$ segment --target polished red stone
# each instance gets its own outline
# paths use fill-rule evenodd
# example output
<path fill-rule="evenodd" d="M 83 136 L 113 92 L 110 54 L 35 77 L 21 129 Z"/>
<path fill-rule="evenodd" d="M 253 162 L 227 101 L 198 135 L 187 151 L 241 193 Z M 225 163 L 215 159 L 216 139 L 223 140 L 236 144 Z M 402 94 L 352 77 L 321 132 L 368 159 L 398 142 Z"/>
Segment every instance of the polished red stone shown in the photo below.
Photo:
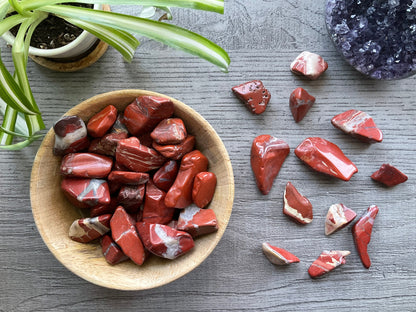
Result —
<path fill-rule="evenodd" d="M 107 182 L 102 179 L 74 178 L 64 178 L 61 183 L 61 188 L 63 192 L 67 198 L 71 203 L 77 207 L 82 208 L 86 208 L 102 204 L 106 205 L 110 203 L 110 194 Z"/>
<path fill-rule="evenodd" d="M 84 122 L 80 117 L 76 116 L 65 116 L 60 119 L 54 124 L 55 139 L 53 151 L 54 155 L 61 156 L 70 153 L 81 151 L 87 149 L 90 143 L 87 134 L 87 129 Z"/>
<path fill-rule="evenodd" d="M 107 177 L 111 170 L 113 163 L 113 159 L 106 156 L 90 153 L 71 153 L 64 156 L 61 163 L 60 169 L 60 173 L 65 176 L 69 177 L 90 178 L 103 178 Z"/>
<path fill-rule="evenodd" d="M 71 225 L 69 231 L 69 236 L 72 240 L 83 243 L 87 243 L 92 241 L 100 237 L 109 231 L 110 231 L 110 224 L 111 214 L 101 215 L 96 217 L 90 218 L 84 218 L 75 220 Z"/>
<path fill-rule="evenodd" d="M 172 220 L 175 210 L 174 208 L 167 208 L 164 202 L 166 194 L 165 192 L 157 187 L 150 181 L 146 184 L 146 189 L 143 208 L 142 219 L 143 222 L 151 223 L 166 224 Z"/>
<path fill-rule="evenodd" d="M 260 135 L 253 140 L 251 151 L 251 165 L 256 181 L 258 187 L 262 194 L 268 194 L 272 187 L 275 178 L 278 174 L 283 163 L 290 151 L 289 145 L 284 141 L 268 135 Z"/>
<path fill-rule="evenodd" d="M 168 191 L 173 184 L 176 178 L 179 168 L 178 163 L 174 160 L 169 160 L 160 168 L 158 170 L 154 175 L 153 178 L 153 183 L 159 188 L 166 192 Z"/>
<path fill-rule="evenodd" d="M 323 251 L 319 257 L 311 265 L 308 270 L 309 275 L 313 278 L 319 277 L 333 270 L 337 267 L 346 263 L 345 257 L 349 255 L 351 251 Z"/>
<path fill-rule="evenodd" d="M 207 206 L 212 199 L 214 195 L 217 181 L 216 175 L 211 172 L 200 172 L 195 176 L 193 184 L 192 195 L 192 199 L 194 204 L 200 208 Z"/>
<path fill-rule="evenodd" d="M 156 150 L 162 155 L 167 158 L 175 160 L 179 160 L 186 154 L 190 152 L 194 149 L 195 143 L 195 137 L 191 135 L 188 135 L 187 137 L 182 143 L 174 145 L 173 144 L 167 145 L 161 145 L 154 142 L 152 145 L 155 150 Z"/>
<path fill-rule="evenodd" d="M 240 99 L 247 107 L 251 113 L 255 114 L 259 114 L 263 113 L 266 109 L 271 97 L 270 92 L 264 87 L 263 83 L 259 80 L 255 80 L 247 82 L 240 85 L 233 87 L 232 90 L 236 97 Z"/>
<path fill-rule="evenodd" d="M 177 225 L 177 229 L 184 231 L 192 235 L 192 237 L 195 237 L 215 232 L 218 230 L 218 224 L 215 213 L 212 209 L 201 209 L 195 206 L 189 206 L 181 211 L 179 216 Z"/>
<path fill-rule="evenodd" d="M 115 133 L 110 133 L 103 136 L 103 137 L 92 140 L 88 150 L 90 152 L 114 157 L 115 155 L 116 149 L 119 141 L 128 137 L 128 133 L 126 132 L 119 132 Z"/>
<path fill-rule="evenodd" d="M 395 167 L 389 164 L 383 164 L 380 168 L 380 169 L 373 173 L 371 176 L 372 179 L 381 183 L 389 187 L 397 185 L 407 181 L 408 177 L 403 173 Z"/>
<path fill-rule="evenodd" d="M 108 181 L 126 185 L 135 185 L 144 184 L 148 182 L 149 180 L 149 174 L 147 173 L 138 172 L 124 171 L 111 171 L 109 175 L 108 176 Z"/>
<path fill-rule="evenodd" d="M 329 235 L 347 226 L 351 222 L 355 219 L 356 213 L 352 210 L 342 204 L 335 204 L 331 205 L 326 216 L 325 227 L 325 235 Z"/>
<path fill-rule="evenodd" d="M 147 250 L 156 255 L 168 259 L 174 259 L 190 251 L 194 246 L 194 242 L 192 236 L 185 232 L 176 230 L 168 226 L 160 224 L 154 224 L 142 222 L 137 222 L 136 227 L 143 242 L 143 243 Z"/>
<path fill-rule="evenodd" d="M 352 109 L 338 115 L 332 118 L 331 122 L 333 126 L 352 136 L 357 138 L 365 142 L 370 143 L 377 142 L 381 142 L 383 138 L 383 135 L 380 129 L 378 129 L 373 119 L 367 113 L 357 110 Z"/>
<path fill-rule="evenodd" d="M 141 185 L 129 186 L 126 185 L 121 187 L 117 197 L 118 203 L 119 205 L 123 206 L 128 213 L 136 213 L 139 209 L 143 201 L 145 194 L 145 186 L 146 185 L 142 184 Z"/>
<path fill-rule="evenodd" d="M 112 127 L 115 122 L 117 118 L 117 109 L 112 105 L 108 105 L 102 110 L 90 118 L 87 125 L 88 134 L 91 136 L 96 138 L 101 137 Z"/>
<path fill-rule="evenodd" d="M 183 142 L 187 136 L 187 131 L 183 122 L 180 118 L 168 118 L 161 121 L 153 130 L 150 135 L 153 140 L 158 144 L 164 145 L 173 144 L 179 144 Z"/>
<path fill-rule="evenodd" d="M 313 216 L 312 205 L 309 200 L 305 197 L 301 195 L 301 193 L 295 188 L 291 182 L 288 182 L 285 189 L 284 196 L 284 202 L 283 213 L 291 218 L 295 221 L 301 224 L 307 224 L 312 222 Z"/>
<path fill-rule="evenodd" d="M 120 247 L 126 256 L 127 256 L 134 262 L 139 265 L 142 265 L 145 260 L 145 251 L 141 240 L 138 235 L 133 218 L 125 211 L 123 207 L 119 206 L 116 210 L 111 219 L 110 225 L 112 236 L 114 240 Z"/>
<path fill-rule="evenodd" d="M 99 216 L 105 214 L 113 214 L 115 210 L 118 206 L 117 198 L 111 198 L 109 204 L 101 204 L 90 208 L 90 217 L 94 217 Z"/>
<path fill-rule="evenodd" d="M 120 133 L 124 133 L 128 134 L 128 130 L 126 126 L 124 124 L 124 117 L 123 113 L 119 113 L 116 120 L 111 129 L 110 132 L 113 133 L 119 134 Z"/>
<path fill-rule="evenodd" d="M 153 149 L 140 144 L 139 139 L 132 137 L 127 139 L 121 140 L 118 144 L 116 151 L 116 161 L 130 170 L 138 172 L 147 172 L 159 168 L 166 162 L 166 158 L 161 155 Z"/>
<path fill-rule="evenodd" d="M 297 88 L 291 93 L 289 101 L 289 106 L 295 122 L 300 122 L 306 115 L 315 102 L 315 97 L 314 97 L 308 93 L 305 89 L 298 87 L 300 88 Z"/>
<path fill-rule="evenodd" d="M 100 242 L 103 254 L 106 260 L 109 264 L 114 265 L 129 259 L 111 237 L 110 235 L 104 235 L 101 240 Z"/>
<path fill-rule="evenodd" d="M 274 264 L 279 265 L 285 265 L 293 263 L 297 263 L 300 262 L 299 258 L 284 249 L 273 246 L 268 243 L 265 242 L 262 244 L 262 248 L 263 252 L 269 261 Z"/>
<path fill-rule="evenodd" d="M 311 80 L 315 80 L 319 78 L 327 69 L 328 65 L 320 55 L 306 51 L 304 51 L 296 57 L 296 59 L 291 63 L 290 68 L 293 73 L 304 76 Z"/>
<path fill-rule="evenodd" d="M 353 175 L 358 171 L 357 167 L 346 157 L 338 146 L 320 137 L 309 137 L 302 142 L 295 150 L 296 156 L 316 171 L 330 175 L 345 181 L 349 181 Z"/>
<path fill-rule="evenodd" d="M 367 210 L 353 226 L 352 228 L 352 232 L 356 247 L 363 265 L 368 269 L 371 265 L 371 261 L 367 251 L 367 247 L 371 239 L 371 235 L 374 222 L 375 218 L 378 213 L 379 209 L 376 205 L 371 205 Z"/>
<path fill-rule="evenodd" d="M 208 166 L 208 160 L 199 150 L 195 150 L 183 156 L 181 163 L 177 176 L 174 183 L 167 193 L 165 200 L 166 207 L 179 208 L 184 208 L 188 206 L 192 203 L 192 191 L 193 181 L 196 175 L 200 172 L 206 171 Z"/>
<path fill-rule="evenodd" d="M 151 137 L 151 133 L 149 132 L 143 134 L 138 136 L 137 138 L 140 140 L 140 144 L 144 145 L 151 148 L 153 143 L 153 139 Z"/>
<path fill-rule="evenodd" d="M 124 111 L 124 119 L 123 121 L 131 134 L 135 136 L 143 134 L 152 130 L 158 123 L 164 119 L 171 117 L 174 111 L 174 104 L 170 99 L 153 96 L 140 96 L 134 100 L 131 104 L 128 105 Z"/>

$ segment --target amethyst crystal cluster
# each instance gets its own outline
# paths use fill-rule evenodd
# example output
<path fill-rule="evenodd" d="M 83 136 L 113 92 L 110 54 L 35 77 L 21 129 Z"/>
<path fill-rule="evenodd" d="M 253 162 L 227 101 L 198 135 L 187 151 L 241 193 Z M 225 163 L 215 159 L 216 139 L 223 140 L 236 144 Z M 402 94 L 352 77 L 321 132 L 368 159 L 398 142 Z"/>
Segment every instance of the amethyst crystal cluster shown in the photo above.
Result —
<path fill-rule="evenodd" d="M 364 74 L 376 79 L 396 79 L 408 77 L 416 72 L 416 0 L 327 0 L 326 22 L 329 33 L 336 46 L 350 64 Z"/>

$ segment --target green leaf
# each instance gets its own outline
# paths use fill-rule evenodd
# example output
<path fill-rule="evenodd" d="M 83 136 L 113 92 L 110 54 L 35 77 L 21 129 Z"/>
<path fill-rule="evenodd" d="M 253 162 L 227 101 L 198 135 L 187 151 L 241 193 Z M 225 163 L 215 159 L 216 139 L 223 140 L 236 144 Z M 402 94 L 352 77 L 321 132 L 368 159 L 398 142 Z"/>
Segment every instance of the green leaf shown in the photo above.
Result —
<path fill-rule="evenodd" d="M 0 132 L 2 132 L 8 134 L 12 136 L 16 136 L 26 138 L 26 139 L 30 138 L 30 136 L 24 135 L 20 133 L 14 131 L 8 130 L 2 126 L 0 126 Z"/>
<path fill-rule="evenodd" d="M 22 23 L 26 18 L 19 15 L 13 15 L 11 16 L 6 18 L 0 21 L 0 36 L 7 32 L 8 31 L 15 26 Z"/>
<path fill-rule="evenodd" d="M 3 20 L 4 18 L 7 14 L 10 6 L 7 0 L 4 0 L 0 2 L 0 20 Z"/>
<path fill-rule="evenodd" d="M 17 117 L 14 123 L 14 131 L 26 136 L 29 136 L 29 132 L 28 131 L 26 122 L 23 114 L 18 112 Z M 0 112 L 4 117 L 7 113 L 5 112 L 9 109 L 13 109 L 9 106 L 0 98 Z M 3 118 L 6 119 L 6 117 Z"/>
<path fill-rule="evenodd" d="M 7 105 L 4 115 L 2 126 L 2 128 L 7 130 L 11 132 L 14 131 L 17 117 L 18 116 L 18 112 L 11 107 Z M 0 134 L 0 144 L 3 145 L 8 145 L 12 143 L 13 139 L 14 136 L 6 131 L 5 131 L 1 133 Z"/>
<path fill-rule="evenodd" d="M 64 18 L 68 17 L 91 22 L 102 25 L 142 35 L 163 43 L 170 46 L 200 57 L 218 66 L 225 72 L 227 72 L 230 61 L 228 54 L 220 47 L 214 43 L 200 35 L 174 25 L 164 23 L 127 15 L 111 12 L 100 11 L 76 7 L 68 7 L 60 5 L 44 6 L 42 10 L 46 12 L 52 13 Z"/>
<path fill-rule="evenodd" d="M 5 145 L 0 145 L 0 149 L 5 150 L 20 150 L 29 145 L 36 140 L 42 137 L 44 135 L 35 135 L 26 140 L 15 144 Z"/>

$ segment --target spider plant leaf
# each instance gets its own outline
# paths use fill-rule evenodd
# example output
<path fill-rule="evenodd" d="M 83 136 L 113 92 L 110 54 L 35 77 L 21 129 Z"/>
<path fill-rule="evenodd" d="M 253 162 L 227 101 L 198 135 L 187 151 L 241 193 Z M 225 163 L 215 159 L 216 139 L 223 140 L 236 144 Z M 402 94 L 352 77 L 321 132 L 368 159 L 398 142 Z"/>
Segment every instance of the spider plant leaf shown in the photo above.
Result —
<path fill-rule="evenodd" d="M 13 130 L 18 133 L 27 137 L 29 136 L 29 134 L 24 116 L 22 113 L 18 113 L 14 122 L 12 122 L 14 128 Z M 4 116 L 8 114 L 7 110 L 14 110 L 8 105 L 0 98 L 0 114 Z M 5 119 L 7 122 L 8 118 L 4 117 L 3 121 L 3 125 L 6 126 L 10 131 L 11 127 L 10 126 L 5 124 Z"/>
<path fill-rule="evenodd" d="M 0 20 L 3 20 L 4 18 L 7 14 L 10 6 L 8 0 L 4 0 L 0 2 Z"/>
<path fill-rule="evenodd" d="M 2 35 L 8 31 L 15 26 L 22 23 L 22 22 L 27 18 L 19 15 L 13 15 L 11 16 L 1 20 L 0 23 L 0 35 Z"/>
<path fill-rule="evenodd" d="M 0 149 L 3 150 L 20 150 L 29 145 L 36 140 L 42 137 L 44 135 L 35 135 L 21 142 L 13 144 L 7 145 L 0 145 Z"/>

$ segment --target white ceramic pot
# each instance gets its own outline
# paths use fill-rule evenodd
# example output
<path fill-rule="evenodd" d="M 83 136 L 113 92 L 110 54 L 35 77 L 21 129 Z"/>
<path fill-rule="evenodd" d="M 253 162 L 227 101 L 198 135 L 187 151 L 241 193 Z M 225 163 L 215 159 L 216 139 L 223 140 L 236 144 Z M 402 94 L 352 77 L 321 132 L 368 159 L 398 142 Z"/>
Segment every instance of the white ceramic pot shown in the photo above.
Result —
<path fill-rule="evenodd" d="M 97 39 L 95 36 L 84 30 L 75 40 L 65 46 L 53 49 L 41 49 L 33 47 L 29 47 L 29 54 L 42 57 L 51 58 L 72 58 L 82 54 L 87 51 L 93 46 Z M 9 31 L 2 36 L 4 40 L 12 46 L 15 38 Z M 95 4 L 93 8 L 96 9 L 102 9 L 102 5 Z"/>

